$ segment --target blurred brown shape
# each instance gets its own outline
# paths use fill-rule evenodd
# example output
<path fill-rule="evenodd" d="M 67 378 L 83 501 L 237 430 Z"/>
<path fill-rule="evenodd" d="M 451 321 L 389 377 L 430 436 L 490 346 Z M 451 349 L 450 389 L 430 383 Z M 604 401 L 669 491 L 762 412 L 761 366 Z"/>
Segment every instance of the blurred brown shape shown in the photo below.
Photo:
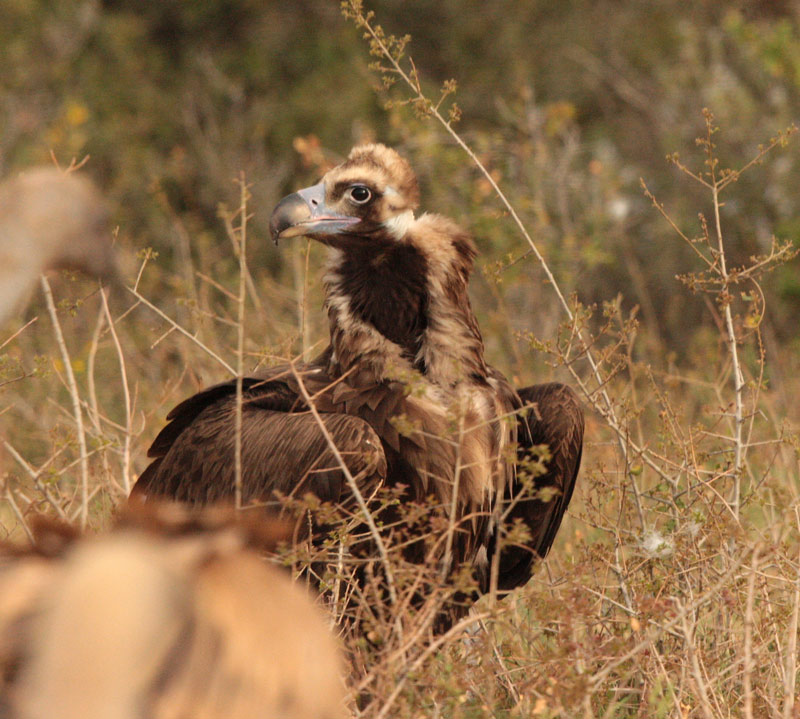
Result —
<path fill-rule="evenodd" d="M 260 512 L 239 514 L 231 510 L 212 508 L 199 513 L 172 505 L 130 508 L 112 532 L 96 537 L 79 538 L 73 529 L 39 517 L 34 522 L 35 548 L 0 547 L 0 717 L 32 719 L 57 716 L 66 719 L 116 719 L 190 717 L 333 719 L 343 716 L 344 707 L 338 646 L 309 597 L 284 572 L 265 563 L 259 553 L 272 550 L 286 534 L 282 526 Z"/>
<path fill-rule="evenodd" d="M 75 173 L 65 173 L 54 167 L 37 167 L 26 171 L 0 184 L 0 325 L 8 319 L 17 305 L 29 290 L 40 273 L 48 269 L 74 269 L 108 280 L 116 278 L 116 263 L 109 230 L 105 203 L 100 193 L 88 179 Z"/>

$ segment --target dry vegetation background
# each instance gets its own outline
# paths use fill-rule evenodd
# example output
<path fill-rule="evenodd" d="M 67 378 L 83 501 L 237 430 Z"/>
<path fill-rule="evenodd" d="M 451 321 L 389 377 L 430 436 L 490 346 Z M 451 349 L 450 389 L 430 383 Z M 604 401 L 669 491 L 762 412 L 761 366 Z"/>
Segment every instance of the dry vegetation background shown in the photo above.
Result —
<path fill-rule="evenodd" d="M 3 0 L 0 14 L 0 177 L 39 163 L 80 161 L 109 196 L 129 290 L 111 294 L 106 304 L 94 283 L 64 275 L 51 278 L 63 347 L 44 299 L 37 292 L 23 315 L 0 330 L 0 526 L 6 535 L 24 536 L 27 513 L 39 509 L 102 528 L 146 463 L 145 450 L 175 402 L 243 365 L 245 371 L 311 350 L 326 336 L 318 281 L 325 253 L 301 240 L 276 249 L 268 242 L 267 219 L 280 196 L 314 180 L 358 141 L 379 139 L 406 153 L 421 177 L 424 209 L 448 214 L 473 231 L 482 254 L 471 290 L 492 361 L 521 384 L 560 378 L 581 390 L 589 418 L 580 484 L 555 548 L 529 585 L 496 606 L 478 605 L 485 628 L 466 641 L 454 631 L 433 645 L 413 629 L 418 618 L 390 616 L 374 644 L 348 638 L 355 660 L 351 685 L 364 717 L 800 717 L 797 644 L 800 603 L 800 499 L 798 413 L 800 274 L 792 246 L 800 232 L 800 165 L 791 127 L 800 109 L 800 2 L 769 2 L 593 1 L 376 0 L 371 20 L 354 3 L 302 2 L 139 0 Z M 238 249 L 246 237 L 247 272 L 241 276 Z M 250 219 L 242 232 L 242 199 Z"/>

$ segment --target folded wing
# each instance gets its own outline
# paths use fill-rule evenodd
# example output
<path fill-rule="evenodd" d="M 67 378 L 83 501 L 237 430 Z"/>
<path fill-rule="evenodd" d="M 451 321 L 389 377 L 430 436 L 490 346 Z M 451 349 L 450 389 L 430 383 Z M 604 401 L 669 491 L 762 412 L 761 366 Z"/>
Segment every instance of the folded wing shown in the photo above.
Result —
<path fill-rule="evenodd" d="M 245 378 L 243 385 L 242 412 L 242 498 L 245 503 L 267 502 L 279 495 L 300 497 L 310 492 L 323 501 L 338 503 L 350 495 L 341 465 L 329 445 L 334 444 L 352 476 L 357 478 L 363 492 L 368 492 L 386 478 L 386 461 L 380 439 L 370 425 L 359 417 L 337 413 L 322 413 L 318 421 L 291 386 L 297 379 L 290 379 L 285 368 L 278 368 L 259 378 Z M 141 475 L 131 495 L 139 499 L 155 496 L 200 505 L 233 498 L 235 494 L 236 384 L 232 381 L 215 386 L 193 396 L 173 409 L 168 418 L 170 422 L 155 439 L 148 455 L 156 459 Z"/>
<path fill-rule="evenodd" d="M 530 536 L 530 541 L 525 544 L 506 545 L 501 553 L 497 589 L 507 591 L 523 584 L 530 578 L 535 559 L 545 557 L 551 546 L 572 496 L 581 461 L 584 429 L 583 410 L 573 390 L 560 383 L 537 384 L 518 391 L 525 408 L 520 419 L 518 457 L 523 467 L 526 460 L 538 457 L 537 447 L 546 446 L 550 455 L 544 473 L 533 477 L 531 489 L 523 490 L 523 480 L 519 478 L 506 494 L 506 526 L 522 521 Z"/>

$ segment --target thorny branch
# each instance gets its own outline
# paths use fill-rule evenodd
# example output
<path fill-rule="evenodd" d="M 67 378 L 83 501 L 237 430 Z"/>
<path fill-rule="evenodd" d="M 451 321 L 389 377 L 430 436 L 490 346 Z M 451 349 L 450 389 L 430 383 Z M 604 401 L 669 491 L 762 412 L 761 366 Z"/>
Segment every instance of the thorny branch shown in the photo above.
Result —
<path fill-rule="evenodd" d="M 373 23 L 374 13 L 364 12 L 360 0 L 350 0 L 342 5 L 346 17 L 353 19 L 357 26 L 364 29 L 370 42 L 372 54 L 383 58 L 390 63 L 390 67 L 380 66 L 375 69 L 400 77 L 415 93 L 413 100 L 414 107 L 422 113 L 433 117 L 441 124 L 456 143 L 469 157 L 490 185 L 511 217 L 539 263 L 563 310 L 570 322 L 575 322 L 575 316 L 547 262 L 511 203 L 490 172 L 460 135 L 453 127 L 453 123 L 460 118 L 460 110 L 454 104 L 447 119 L 438 111 L 442 101 L 434 105 L 422 90 L 418 72 L 411 61 L 411 71 L 406 72 L 400 64 L 409 36 L 399 39 L 392 36 L 386 37 L 381 28 Z M 578 328 L 577 335 L 584 344 L 584 354 L 597 383 L 602 403 L 597 402 L 591 393 L 586 396 L 616 433 L 620 449 L 629 467 L 628 446 L 632 446 L 637 453 L 645 453 L 646 449 L 635 447 L 622 429 L 612 401 L 605 388 L 605 382 L 596 359 L 589 349 L 582 330 Z M 628 474 L 637 505 L 642 531 L 646 529 L 644 514 L 641 510 L 640 492 L 633 475 Z M 443 88 L 443 97 L 455 92 L 455 85 L 452 81 Z M 579 376 L 572 366 L 567 367 L 575 379 Z"/>
<path fill-rule="evenodd" d="M 604 375 L 573 309 L 567 301 L 547 262 L 511 203 L 492 175 L 452 125 L 460 118 L 460 108 L 453 102 L 447 117 L 440 111 L 443 101 L 456 91 L 455 81 L 449 81 L 443 86 L 440 99 L 435 103 L 429 99 L 422 87 L 419 73 L 411 58 L 406 58 L 410 67 L 407 71 L 402 64 L 410 37 L 387 36 L 381 27 L 374 22 L 374 12 L 364 10 L 362 0 L 346 0 L 341 4 L 344 15 L 365 31 L 365 38 L 369 41 L 371 54 L 383 60 L 371 67 L 383 74 L 385 87 L 390 87 L 399 77 L 412 92 L 412 97 L 405 102 L 412 105 L 421 115 L 433 118 L 440 123 L 455 142 L 467 155 L 493 189 L 530 248 L 529 252 L 535 256 L 582 346 L 577 356 L 585 357 L 597 387 L 589 387 L 576 370 L 573 362 L 564 363 L 586 398 L 614 432 L 627 469 L 637 512 L 643 533 L 648 530 L 641 502 L 641 493 L 632 470 L 633 458 L 637 457 L 660 476 L 666 476 L 657 459 L 649 448 L 633 441 L 606 389 L 609 377 Z M 746 278 L 755 282 L 754 276 L 763 267 L 789 258 L 792 253 L 790 246 L 784 244 L 766 258 L 754 259 L 752 266 L 735 271 L 727 270 L 719 208 L 719 193 L 762 159 L 773 149 L 784 145 L 796 130 L 794 126 L 761 147 L 755 157 L 738 170 L 718 170 L 711 137 L 715 131 L 710 112 L 704 111 L 707 124 L 707 137 L 702 141 L 707 153 L 707 173 L 693 172 L 681 163 L 676 153 L 668 158 L 687 174 L 710 190 L 713 198 L 717 247 L 711 249 L 711 259 L 702 253 L 671 219 L 663 207 L 642 183 L 647 197 L 678 233 L 694 250 L 709 272 L 716 272 L 720 276 L 721 294 L 726 293 L 732 283 Z M 745 453 L 742 435 L 745 421 L 743 396 L 745 383 L 738 354 L 733 317 L 729 301 L 723 304 L 729 351 L 733 367 L 735 455 L 731 472 L 734 479 L 734 491 L 730 506 L 737 518 L 741 501 L 741 478 Z"/>

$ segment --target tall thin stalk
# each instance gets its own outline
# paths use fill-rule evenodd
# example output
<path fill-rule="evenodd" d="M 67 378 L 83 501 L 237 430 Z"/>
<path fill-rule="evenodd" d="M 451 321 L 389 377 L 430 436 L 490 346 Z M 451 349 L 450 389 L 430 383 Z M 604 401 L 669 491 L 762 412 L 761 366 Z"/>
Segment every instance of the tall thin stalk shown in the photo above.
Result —
<path fill-rule="evenodd" d="M 235 505 L 238 510 L 242 507 L 242 455 L 243 385 L 244 363 L 245 309 L 247 286 L 246 244 L 248 219 L 247 204 L 250 195 L 243 171 L 238 180 L 240 191 L 239 224 L 236 234 L 239 262 L 239 290 L 237 302 L 237 358 L 236 381 L 235 432 Z"/>
<path fill-rule="evenodd" d="M 536 258 L 569 321 L 575 324 L 576 318 L 547 262 L 510 201 L 486 167 L 452 125 L 461 116 L 457 106 L 451 107 L 450 117 L 446 119 L 439 109 L 444 99 L 455 90 L 454 83 L 447 84 L 439 102 L 435 104 L 424 94 L 415 66 L 409 73 L 404 70 L 399 61 L 402 56 L 406 40 L 400 40 L 398 49 L 393 52 L 379 27 L 372 24 L 373 12 L 364 13 L 360 0 L 352 0 L 343 4 L 345 15 L 366 31 L 370 40 L 372 54 L 381 57 L 390 63 L 390 67 L 381 66 L 379 71 L 399 76 L 413 92 L 415 107 L 437 120 L 478 169 L 508 212 Z M 583 352 L 597 384 L 594 392 L 587 392 L 587 396 L 601 413 L 615 432 L 620 450 L 625 460 L 626 467 L 630 467 L 629 448 L 634 447 L 617 416 L 598 363 L 594 357 L 580 327 L 576 326 L 576 334 L 583 344 Z M 646 529 L 645 517 L 641 504 L 641 494 L 633 474 L 628 473 L 642 530 Z M 602 398 L 602 405 L 593 400 L 595 391 Z M 573 367 L 569 364 L 570 373 L 577 376 Z M 637 453 L 644 453 L 644 449 L 636 447 Z"/>
<path fill-rule="evenodd" d="M 128 495 L 131 488 L 131 449 L 132 427 L 132 403 L 124 355 L 120 341 L 115 327 L 115 323 L 109 309 L 105 290 L 101 290 L 101 296 L 104 312 L 116 351 L 120 367 L 125 409 L 125 417 L 122 464 L 123 480 L 123 488 Z"/>
<path fill-rule="evenodd" d="M 52 291 L 46 277 L 41 275 L 41 284 L 57 342 L 61 355 L 71 399 L 79 449 L 81 482 L 80 487 L 81 500 L 80 515 L 80 527 L 85 530 L 88 522 L 89 484 L 88 459 L 87 446 L 82 413 L 80 396 L 72 367 L 71 359 L 64 339 L 53 298 Z"/>

